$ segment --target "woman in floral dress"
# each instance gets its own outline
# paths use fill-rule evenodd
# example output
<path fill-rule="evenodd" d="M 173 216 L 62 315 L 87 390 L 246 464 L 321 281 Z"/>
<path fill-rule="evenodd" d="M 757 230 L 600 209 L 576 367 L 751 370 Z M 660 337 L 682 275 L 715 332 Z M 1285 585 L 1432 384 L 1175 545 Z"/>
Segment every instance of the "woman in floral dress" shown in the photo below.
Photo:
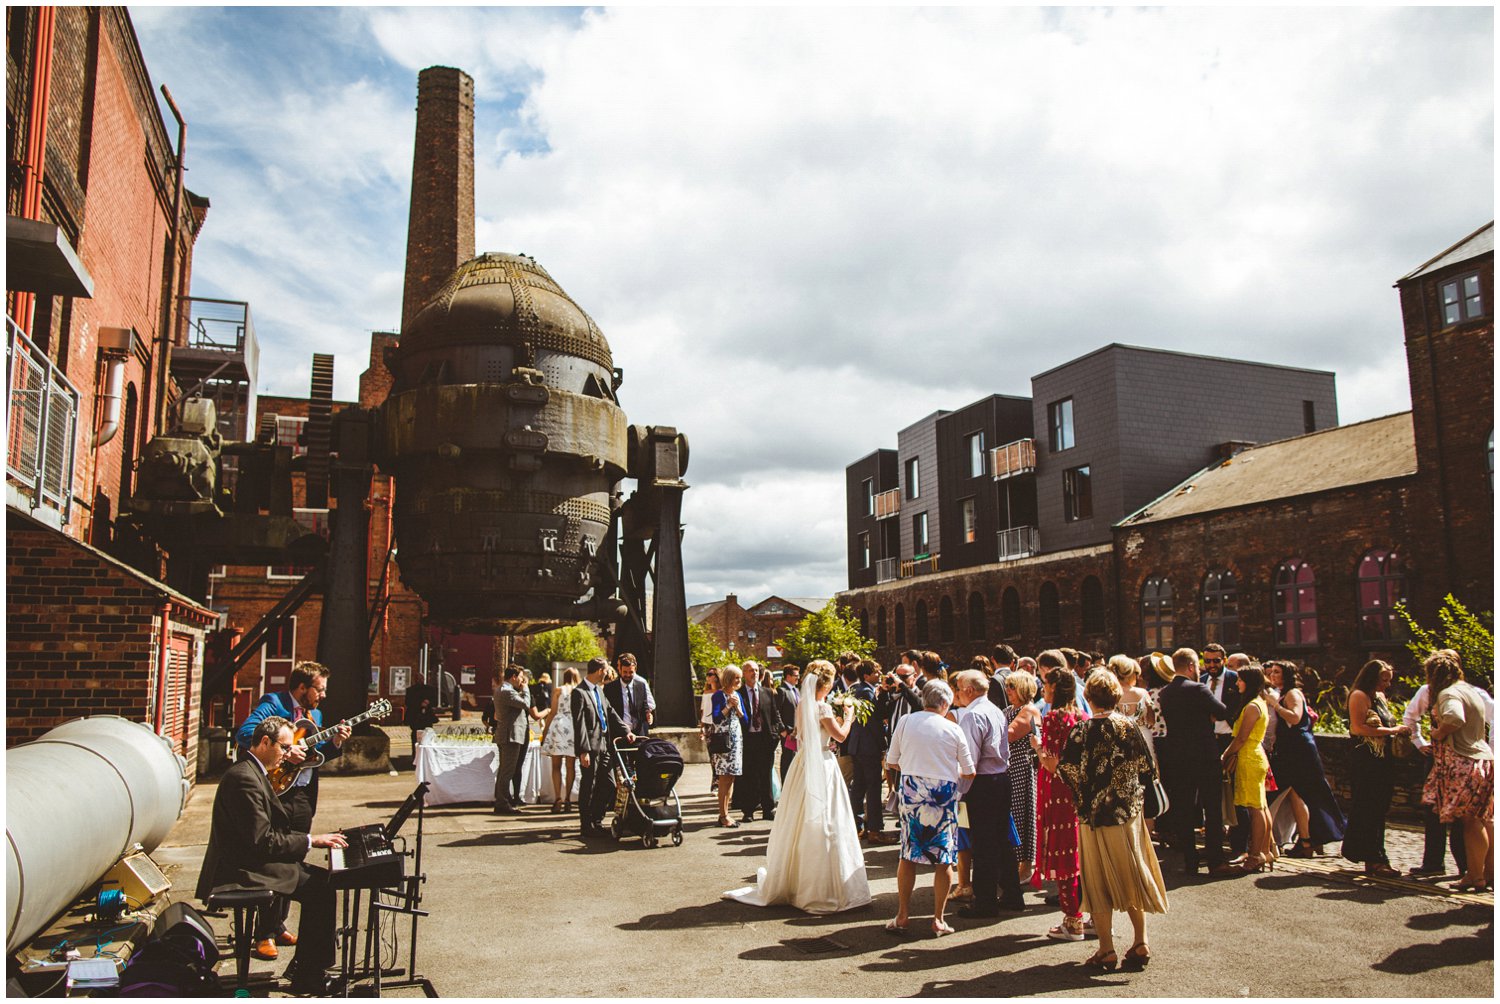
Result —
<path fill-rule="evenodd" d="M 1049 667 L 1043 675 L 1043 695 L 1051 709 L 1043 719 L 1041 740 L 1032 735 L 1031 742 L 1041 766 L 1037 780 L 1037 812 L 1036 859 L 1031 883 L 1038 888 L 1048 879 L 1057 883 L 1063 922 L 1046 933 L 1056 940 L 1079 941 L 1084 939 L 1078 846 L 1078 817 L 1072 792 L 1057 772 L 1060 751 L 1073 727 L 1087 719 L 1076 702 L 1077 681 L 1068 668 Z"/>

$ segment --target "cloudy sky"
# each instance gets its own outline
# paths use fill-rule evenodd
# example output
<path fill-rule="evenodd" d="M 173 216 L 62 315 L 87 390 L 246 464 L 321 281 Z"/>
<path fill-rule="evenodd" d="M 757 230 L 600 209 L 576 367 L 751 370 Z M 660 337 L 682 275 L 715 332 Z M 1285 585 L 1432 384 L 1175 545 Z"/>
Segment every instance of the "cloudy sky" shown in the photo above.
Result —
<path fill-rule="evenodd" d="M 167 84 L 188 121 L 188 185 L 213 203 L 195 258 L 194 294 L 250 301 L 262 347 L 262 393 L 306 395 L 312 351 L 336 353 L 338 398 L 354 399 L 371 332 L 399 327 L 417 71 L 432 64 L 459 66 L 476 78 L 477 249 L 532 254 L 601 325 L 626 376 L 620 397 L 631 422 L 678 425 L 693 441 L 684 541 L 689 603 L 738 595 L 828 596 L 845 585 L 843 469 L 922 416 L 997 392 L 1030 395 L 1030 376 L 1113 341 L 1334 370 L 1344 423 L 1409 408 L 1395 279 L 1493 218 L 1493 14 L 1491 9 L 1050 9 L 238 8 L 130 8 L 154 82 Z"/>

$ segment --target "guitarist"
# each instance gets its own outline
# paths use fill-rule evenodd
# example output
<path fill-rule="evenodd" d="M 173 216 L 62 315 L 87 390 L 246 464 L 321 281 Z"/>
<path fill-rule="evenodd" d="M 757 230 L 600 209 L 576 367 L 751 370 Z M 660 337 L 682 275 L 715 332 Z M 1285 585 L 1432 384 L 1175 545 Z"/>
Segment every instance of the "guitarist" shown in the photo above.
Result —
<path fill-rule="evenodd" d="M 312 660 L 296 663 L 289 676 L 288 690 L 265 694 L 236 732 L 240 760 L 249 755 L 249 745 L 258 723 L 270 717 L 281 717 L 294 724 L 303 719 L 313 721 L 316 732 L 322 728 L 322 715 L 318 707 L 327 691 L 328 668 Z M 294 945 L 297 937 L 285 928 L 290 899 L 280 895 L 270 907 L 257 911 L 252 955 L 272 961 L 278 957 L 277 945 Z M 310 834 L 318 796 L 318 773 L 313 767 L 300 771 L 292 786 L 279 796 L 290 817 L 292 830 Z M 346 724 L 335 728 L 332 739 L 319 744 L 316 750 L 327 760 L 341 755 L 341 746 L 352 732 Z M 285 754 L 284 760 L 296 765 L 307 758 L 307 752 L 298 744 Z"/>

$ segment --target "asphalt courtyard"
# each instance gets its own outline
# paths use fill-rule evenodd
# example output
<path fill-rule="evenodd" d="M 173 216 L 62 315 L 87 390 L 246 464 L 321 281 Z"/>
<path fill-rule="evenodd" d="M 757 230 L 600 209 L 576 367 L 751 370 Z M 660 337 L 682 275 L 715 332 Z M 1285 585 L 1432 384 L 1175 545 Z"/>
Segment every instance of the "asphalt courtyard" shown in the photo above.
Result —
<path fill-rule="evenodd" d="M 1493 896 L 1453 895 L 1435 883 L 1371 880 L 1351 874 L 1336 857 L 1283 863 L 1272 873 L 1225 880 L 1190 878 L 1166 861 L 1169 912 L 1149 919 L 1153 960 L 1144 972 L 1100 974 L 1079 965 L 1097 943 L 1057 943 L 1044 935 L 1060 916 L 1031 891 L 1027 914 L 989 923 L 951 919 L 957 933 L 937 939 L 930 935 L 931 873 L 920 875 L 909 938 L 888 935 L 882 926 L 895 913 L 895 847 L 866 850 L 874 904 L 832 917 L 808 916 L 788 907 L 758 908 L 722 900 L 719 893 L 750 881 L 763 857 L 771 824 L 758 821 L 733 829 L 717 829 L 707 765 L 689 765 L 678 786 L 686 821 L 683 846 L 579 837 L 575 820 L 536 805 L 513 817 L 496 817 L 487 806 L 445 806 L 426 810 L 422 867 L 427 875 L 416 967 L 444 997 L 877 997 L 935 996 L 1486 997 L 1494 995 Z M 386 820 L 415 784 L 409 768 L 396 775 L 326 776 L 315 828 L 321 830 Z M 190 895 L 202 860 L 216 782 L 199 784 L 186 813 L 154 856 L 169 872 L 176 896 Z M 385 957 L 406 959 L 405 921 Z M 280 973 L 286 958 L 252 964 L 255 975 Z M 1409 845 L 1416 835 L 1393 830 L 1392 843 Z M 256 995 L 280 995 L 276 984 L 263 980 Z M 212 918 L 222 935 L 229 931 L 229 917 Z M 233 962 L 223 962 L 220 975 L 233 980 Z M 387 995 L 421 996 L 415 989 Z"/>

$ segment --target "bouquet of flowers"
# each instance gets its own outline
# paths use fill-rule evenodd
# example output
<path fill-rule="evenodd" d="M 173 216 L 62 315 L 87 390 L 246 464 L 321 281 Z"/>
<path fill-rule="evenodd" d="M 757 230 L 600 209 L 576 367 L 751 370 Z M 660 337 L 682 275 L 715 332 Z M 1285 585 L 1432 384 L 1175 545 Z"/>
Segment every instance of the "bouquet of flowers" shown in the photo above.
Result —
<path fill-rule="evenodd" d="M 858 698 L 847 692 L 830 695 L 827 700 L 829 705 L 837 711 L 841 712 L 846 707 L 852 707 L 855 720 L 862 725 L 868 722 L 874 711 L 874 706 L 872 702 L 866 699 Z"/>

